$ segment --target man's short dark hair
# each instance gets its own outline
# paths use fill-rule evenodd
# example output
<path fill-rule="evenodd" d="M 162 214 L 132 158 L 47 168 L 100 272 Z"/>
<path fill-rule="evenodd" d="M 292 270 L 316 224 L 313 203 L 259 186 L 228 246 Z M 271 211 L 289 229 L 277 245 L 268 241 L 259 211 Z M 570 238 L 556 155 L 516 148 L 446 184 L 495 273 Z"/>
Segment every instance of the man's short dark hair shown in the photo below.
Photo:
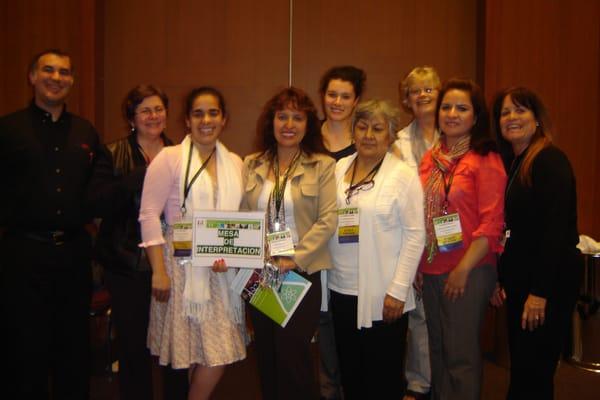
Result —
<path fill-rule="evenodd" d="M 55 48 L 51 48 L 38 53 L 33 57 L 29 65 L 29 73 L 33 73 L 37 69 L 40 58 L 46 55 L 51 54 L 61 57 L 68 57 L 71 62 L 71 55 L 65 51 Z M 71 66 L 71 72 L 73 69 L 72 64 Z"/>

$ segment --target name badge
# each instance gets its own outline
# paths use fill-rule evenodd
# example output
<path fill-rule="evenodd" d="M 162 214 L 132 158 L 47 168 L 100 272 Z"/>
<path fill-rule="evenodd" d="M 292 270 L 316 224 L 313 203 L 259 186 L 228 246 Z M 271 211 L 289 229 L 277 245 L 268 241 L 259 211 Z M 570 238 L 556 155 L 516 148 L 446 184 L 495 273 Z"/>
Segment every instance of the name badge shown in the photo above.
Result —
<path fill-rule="evenodd" d="M 463 246 L 461 225 L 458 213 L 453 213 L 451 214 L 445 215 L 433 218 L 433 224 L 437 241 L 439 252 L 448 252 L 458 248 L 462 248 Z"/>
<path fill-rule="evenodd" d="M 192 221 L 188 222 L 177 222 L 173 224 L 173 240 L 172 240 L 174 252 L 173 255 L 175 257 L 191 257 L 192 253 L 192 240 L 193 236 Z"/>
<path fill-rule="evenodd" d="M 342 208 L 337 210 L 338 216 L 338 243 L 342 244 L 349 243 L 359 243 L 359 208 L 353 207 L 349 208 Z"/>
<path fill-rule="evenodd" d="M 276 232 L 268 233 L 266 236 L 269 249 L 269 253 L 271 257 L 280 256 L 293 256 L 295 253 L 294 246 L 290 229 L 286 229 Z"/>

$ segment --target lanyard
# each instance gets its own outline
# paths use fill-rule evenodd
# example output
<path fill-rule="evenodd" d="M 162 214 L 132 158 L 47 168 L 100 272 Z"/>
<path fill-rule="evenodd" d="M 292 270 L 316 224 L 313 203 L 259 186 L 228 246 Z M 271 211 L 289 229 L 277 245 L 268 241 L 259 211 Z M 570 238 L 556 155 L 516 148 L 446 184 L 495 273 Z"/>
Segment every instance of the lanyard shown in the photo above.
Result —
<path fill-rule="evenodd" d="M 198 170 L 194 175 L 189 183 L 188 182 L 189 175 L 191 163 L 192 154 L 193 150 L 193 143 L 190 143 L 190 147 L 188 157 L 187 165 L 185 174 L 184 189 L 184 196 L 181 207 L 182 216 L 184 216 L 186 212 L 185 202 L 186 202 L 188 196 L 192 186 L 201 173 L 207 166 L 213 155 L 215 152 L 216 146 L 212 151 L 206 160 L 202 164 Z"/>
<path fill-rule="evenodd" d="M 449 202 L 448 198 L 455 173 L 457 167 L 462 158 L 463 157 L 459 158 L 451 172 L 447 180 L 446 178 L 447 174 L 443 171 L 441 171 L 444 185 L 444 196 L 445 194 L 444 201 L 442 207 L 442 211 L 444 215 L 448 214 L 448 208 Z"/>
<path fill-rule="evenodd" d="M 275 179 L 275 183 L 272 195 L 274 197 L 275 203 L 276 212 L 275 217 L 275 221 L 278 222 L 279 220 L 279 214 L 281 207 L 282 202 L 284 197 L 286 185 L 290 175 L 292 174 L 296 167 L 297 161 L 299 157 L 300 151 L 298 151 L 286 171 L 282 184 L 280 186 L 280 175 L 278 157 L 276 153 L 273 159 L 273 170 Z"/>
<path fill-rule="evenodd" d="M 448 197 L 451 187 L 453 180 L 455 170 L 453 169 L 450 175 L 448 180 L 446 180 L 446 174 L 442 172 L 442 175 L 444 183 L 444 190 L 445 196 L 444 203 L 446 207 L 448 204 Z"/>
<path fill-rule="evenodd" d="M 349 205 L 351 197 L 356 193 L 361 190 L 362 187 L 370 184 L 374 185 L 373 179 L 377 173 L 381 166 L 384 158 L 382 158 L 371 170 L 368 174 L 355 184 L 353 182 L 355 177 L 357 161 L 356 159 L 354 160 L 352 173 L 350 182 L 350 186 L 345 190 L 346 196 L 346 204 Z"/>
<path fill-rule="evenodd" d="M 511 187 L 515 179 L 519 173 L 520 167 L 524 159 L 522 156 L 519 160 L 519 158 L 515 158 L 512 163 L 511 166 L 509 173 L 510 178 L 508 183 L 505 189 L 505 199 L 509 198 L 508 197 L 508 195 Z M 506 200 L 505 201 L 505 206 L 506 204 Z"/>

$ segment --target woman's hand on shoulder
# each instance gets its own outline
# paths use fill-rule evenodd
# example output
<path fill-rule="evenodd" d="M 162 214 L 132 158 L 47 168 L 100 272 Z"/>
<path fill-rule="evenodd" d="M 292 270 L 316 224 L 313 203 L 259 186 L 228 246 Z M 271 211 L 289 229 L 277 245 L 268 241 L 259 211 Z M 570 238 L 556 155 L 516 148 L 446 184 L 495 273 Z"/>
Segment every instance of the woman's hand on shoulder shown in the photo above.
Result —
<path fill-rule="evenodd" d="M 401 301 L 390 295 L 387 293 L 384 299 L 383 313 L 382 311 L 384 321 L 389 323 L 393 322 L 401 317 L 403 313 L 404 309 L 405 302 Z"/>

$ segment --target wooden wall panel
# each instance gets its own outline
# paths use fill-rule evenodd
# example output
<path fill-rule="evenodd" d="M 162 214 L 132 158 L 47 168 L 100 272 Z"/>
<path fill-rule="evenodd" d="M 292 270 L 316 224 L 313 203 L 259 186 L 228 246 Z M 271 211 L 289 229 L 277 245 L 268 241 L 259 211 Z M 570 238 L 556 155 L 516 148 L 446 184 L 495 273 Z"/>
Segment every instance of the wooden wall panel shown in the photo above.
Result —
<path fill-rule="evenodd" d="M 222 139 L 233 150 L 243 155 L 251 152 L 256 121 L 262 105 L 278 88 L 287 85 L 288 45 L 288 3 L 276 0 L 249 2 L 241 0 L 206 1 L 174 0 L 109 0 L 105 2 L 104 67 L 104 122 L 107 140 L 113 140 L 126 134 L 120 108 L 122 100 L 129 89 L 140 83 L 154 83 L 167 92 L 171 103 L 168 124 L 168 135 L 178 141 L 184 136 L 182 106 L 184 96 L 191 88 L 202 85 L 213 85 L 222 90 L 228 103 L 230 118 Z"/>
<path fill-rule="evenodd" d="M 363 1 L 359 0 L 307 0 L 295 2 L 294 16 L 293 84 L 306 89 L 318 101 L 318 82 L 321 75 L 330 67 L 335 65 L 352 64 L 362 68 L 368 73 L 367 89 L 363 97 L 387 98 L 397 104 L 399 100 L 397 87 L 402 77 L 416 65 L 430 65 L 435 67 L 443 79 L 458 75 L 476 78 L 478 50 L 477 45 L 477 30 L 478 0 L 464 0 L 456 2 L 448 2 L 444 0 Z M 404 122 L 408 122 L 409 116 L 404 116 Z"/>
<path fill-rule="evenodd" d="M 0 115 L 22 108 L 28 104 L 32 97 L 32 92 L 27 79 L 27 69 L 33 55 L 48 48 L 59 48 L 70 53 L 75 70 L 75 84 L 68 100 L 68 106 L 71 111 L 80 114 L 94 122 L 96 118 L 96 51 L 96 0 L 57 0 L 53 1 L 33 0 L 23 0 L 21 1 L 0 1 L 0 50 L 2 55 L 0 62 Z"/>
<path fill-rule="evenodd" d="M 581 0 L 529 0 L 463 0 L 451 3 L 443 0 L 376 0 L 369 2 L 354 0 L 294 1 L 293 83 L 307 90 L 317 102 L 318 78 L 329 66 L 348 63 L 363 67 L 368 73 L 366 97 L 383 97 L 397 102 L 397 82 L 413 65 L 428 64 L 436 66 L 443 78 L 458 75 L 480 78 L 482 68 L 487 96 L 508 85 L 522 84 L 538 92 L 548 107 L 553 120 L 556 143 L 570 156 L 578 179 L 580 226 L 582 232 L 600 239 L 600 106 L 600 2 Z M 167 0 L 27 0 L 15 1 L 1 0 L 0 5 L 0 115 L 24 107 L 32 97 L 25 72 L 32 54 L 50 47 L 60 47 L 71 53 L 76 70 L 76 83 L 68 102 L 70 110 L 89 118 L 104 132 L 105 140 L 113 140 L 126 134 L 119 105 L 128 89 L 141 82 L 151 82 L 163 87 L 171 97 L 172 106 L 169 121 L 169 134 L 175 139 L 182 138 L 181 109 L 182 96 L 193 86 L 210 84 L 223 88 L 232 114 L 223 140 L 241 154 L 249 153 L 259 108 L 275 90 L 288 84 L 288 1 L 270 0 L 247 2 L 240 0 L 209 1 Z M 477 21 L 478 15 L 485 15 L 484 21 Z"/>
<path fill-rule="evenodd" d="M 600 117 L 598 112 L 600 103 L 600 60 L 598 56 L 600 48 L 600 2 L 583 0 L 528 1 L 510 0 L 497 1 L 486 0 L 485 90 L 489 100 L 499 89 L 518 84 L 536 91 L 547 107 L 553 122 L 553 133 L 556 144 L 566 152 L 572 163 L 577 177 L 580 232 L 600 239 Z"/>

